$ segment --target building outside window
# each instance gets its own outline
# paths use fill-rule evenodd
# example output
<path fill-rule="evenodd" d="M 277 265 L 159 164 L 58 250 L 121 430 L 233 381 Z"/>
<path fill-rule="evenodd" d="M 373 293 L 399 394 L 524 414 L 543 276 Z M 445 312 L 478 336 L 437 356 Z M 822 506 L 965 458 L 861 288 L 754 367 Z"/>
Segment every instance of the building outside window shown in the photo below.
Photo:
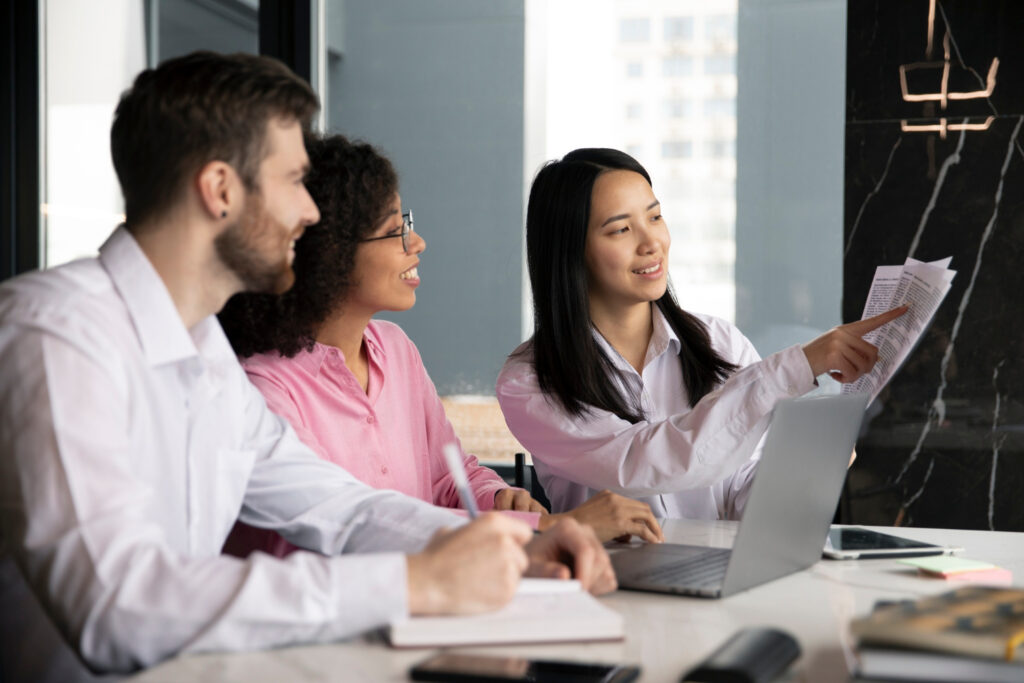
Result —
<path fill-rule="evenodd" d="M 625 18 L 620 20 L 619 25 L 619 33 L 620 41 L 625 42 L 647 42 L 650 37 L 650 20 L 647 18 Z"/>
<path fill-rule="evenodd" d="M 576 147 L 597 146 L 619 148 L 636 157 L 650 171 L 673 241 L 668 270 L 683 308 L 736 320 L 735 237 L 737 0 L 650 0 L 642 4 L 628 0 L 535 2 L 539 22 L 547 26 L 543 54 L 545 92 L 543 136 L 535 144 L 545 151 L 528 164 L 528 181 L 542 160 L 557 158 Z M 632 104 L 653 102 L 658 109 L 655 116 L 623 118 L 622 112 L 637 113 Z M 640 64 L 654 65 L 640 77 Z M 532 147 L 528 130 L 527 149 Z"/>
<path fill-rule="evenodd" d="M 662 153 L 662 157 L 674 159 L 691 158 L 693 155 L 693 143 L 690 141 L 683 141 L 674 140 L 663 142 L 661 146 Z"/>
<path fill-rule="evenodd" d="M 694 18 L 689 15 L 684 17 L 666 17 L 663 24 L 664 28 L 663 36 L 665 41 L 692 40 L 694 37 Z"/>
<path fill-rule="evenodd" d="M 737 37 L 737 22 L 735 13 L 730 14 L 710 15 L 705 17 L 704 22 L 704 34 L 707 39 L 717 41 L 735 41 Z"/>
<path fill-rule="evenodd" d="M 258 52 L 258 0 L 163 0 L 151 3 L 149 16 L 142 0 L 106 0 L 101 4 L 86 0 L 47 0 L 41 3 L 43 43 L 41 88 L 44 107 L 41 202 L 42 267 L 51 267 L 95 253 L 106 238 L 124 218 L 122 197 L 110 157 L 109 142 L 111 118 L 121 93 L 129 87 L 138 72 L 165 59 L 203 48 L 223 52 Z"/>
<path fill-rule="evenodd" d="M 707 140 L 704 145 L 705 155 L 708 157 L 718 159 L 735 159 L 736 151 L 736 147 L 735 140 L 730 139 L 728 140 Z"/>
<path fill-rule="evenodd" d="M 694 74 L 694 58 L 684 55 L 671 55 L 662 59 L 662 75 L 666 77 L 675 77 L 688 76 Z"/>
<path fill-rule="evenodd" d="M 722 55 L 720 54 L 707 55 L 704 59 L 704 70 L 705 74 L 714 76 L 721 75 L 735 75 L 736 71 L 736 59 L 735 54 Z"/>
<path fill-rule="evenodd" d="M 735 116 L 735 99 L 729 98 L 712 98 L 704 101 L 702 107 L 704 116 L 708 118 L 731 117 Z"/>
<path fill-rule="evenodd" d="M 681 98 L 666 99 L 663 105 L 664 115 L 669 118 L 688 118 L 694 116 L 695 112 L 694 101 Z"/>

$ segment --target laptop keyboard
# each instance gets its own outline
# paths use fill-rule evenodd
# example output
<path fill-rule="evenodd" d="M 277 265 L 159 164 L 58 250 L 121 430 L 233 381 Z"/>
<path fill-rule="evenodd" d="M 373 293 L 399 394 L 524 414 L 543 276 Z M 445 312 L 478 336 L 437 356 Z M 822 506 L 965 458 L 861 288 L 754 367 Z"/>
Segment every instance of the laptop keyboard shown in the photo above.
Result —
<path fill-rule="evenodd" d="M 630 577 L 631 581 L 646 583 L 683 585 L 687 586 L 700 587 L 717 585 L 724 577 L 731 553 L 730 549 L 714 549 L 702 554 L 679 561 L 640 571 Z"/>

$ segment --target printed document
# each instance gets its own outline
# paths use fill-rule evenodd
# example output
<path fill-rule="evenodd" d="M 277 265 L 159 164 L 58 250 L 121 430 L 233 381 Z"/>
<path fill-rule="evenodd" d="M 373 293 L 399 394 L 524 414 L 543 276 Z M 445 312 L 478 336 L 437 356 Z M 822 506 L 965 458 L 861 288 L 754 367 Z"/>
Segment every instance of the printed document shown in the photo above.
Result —
<path fill-rule="evenodd" d="M 864 339 L 879 348 L 879 358 L 874 368 L 855 382 L 843 386 L 843 393 L 869 393 L 873 401 L 903 363 L 919 340 L 949 290 L 956 271 L 949 269 L 950 258 L 926 263 L 910 258 L 901 266 L 879 266 L 876 271 L 861 318 L 868 318 L 904 304 L 909 304 L 909 310 L 902 316 L 865 335 Z"/>

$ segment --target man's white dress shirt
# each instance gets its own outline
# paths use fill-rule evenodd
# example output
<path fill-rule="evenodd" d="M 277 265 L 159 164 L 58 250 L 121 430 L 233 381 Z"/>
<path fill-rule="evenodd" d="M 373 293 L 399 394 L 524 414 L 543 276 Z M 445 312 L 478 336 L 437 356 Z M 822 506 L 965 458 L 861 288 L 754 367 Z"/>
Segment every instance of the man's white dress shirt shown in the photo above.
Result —
<path fill-rule="evenodd" d="M 740 368 L 691 409 L 678 358 L 681 342 L 658 308 L 652 305 L 653 332 L 640 374 L 595 330 L 595 338 L 615 366 L 638 391 L 646 420 L 633 424 L 608 411 L 593 409 L 590 414 L 574 418 L 539 388 L 527 342 L 514 351 L 497 379 L 497 396 L 509 428 L 531 454 L 536 471 L 556 513 L 574 508 L 604 488 L 649 504 L 656 518 L 734 519 L 741 517 L 760 454 L 760 444 L 772 409 L 778 400 L 806 393 L 815 387 L 813 373 L 799 345 L 761 360 L 751 343 L 730 323 L 711 316 L 698 316 L 708 329 L 714 350 Z"/>
<path fill-rule="evenodd" d="M 248 381 L 214 316 L 186 330 L 161 279 L 130 234 L 120 227 L 94 258 L 16 278 L 0 288 L 0 539 L 42 606 L 88 664 L 99 669 L 122 671 L 148 665 L 179 652 L 255 649 L 294 643 L 337 640 L 374 628 L 407 613 L 405 551 L 419 551 L 437 528 L 461 523 L 454 514 L 393 492 L 372 489 L 307 450 L 284 420 L 268 411 L 260 393 Z M 275 529 L 295 544 L 324 554 L 298 552 L 283 560 L 258 553 L 243 561 L 219 553 L 237 517 L 250 525 Z"/>

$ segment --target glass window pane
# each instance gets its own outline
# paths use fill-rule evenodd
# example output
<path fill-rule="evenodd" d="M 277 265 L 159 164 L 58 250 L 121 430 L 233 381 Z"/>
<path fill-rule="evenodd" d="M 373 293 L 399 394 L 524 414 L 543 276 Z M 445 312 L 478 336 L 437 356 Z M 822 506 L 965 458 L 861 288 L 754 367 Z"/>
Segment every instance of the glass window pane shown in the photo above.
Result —
<path fill-rule="evenodd" d="M 693 17 L 667 17 L 664 21 L 664 39 L 667 41 L 688 40 L 692 40 L 694 36 L 694 24 Z"/>
<path fill-rule="evenodd" d="M 111 118 L 121 92 L 130 85 L 135 75 L 146 66 L 145 26 L 142 3 L 129 0 L 112 0 L 104 3 L 101 12 L 92 0 L 52 0 L 45 4 L 45 65 L 41 87 L 44 98 L 45 125 L 41 133 L 44 177 L 41 226 L 44 244 L 44 266 L 48 267 L 93 254 L 123 218 L 123 203 L 110 157 L 109 142 Z M 121 31 L 109 31 L 112 21 L 125 28 Z"/>
<path fill-rule="evenodd" d="M 647 18 L 625 18 L 620 20 L 619 25 L 619 33 L 620 41 L 625 42 L 646 42 L 649 40 L 650 28 L 650 20 Z"/>
<path fill-rule="evenodd" d="M 680 98 L 667 99 L 664 103 L 664 112 L 666 117 L 673 118 L 684 118 L 693 116 L 695 112 L 694 101 Z"/>
<path fill-rule="evenodd" d="M 709 75 L 734 75 L 736 72 L 736 57 L 734 53 L 727 55 L 709 55 L 705 57 L 704 62 L 705 73 Z"/>
<path fill-rule="evenodd" d="M 668 77 L 676 77 L 692 75 L 694 70 L 693 63 L 693 58 L 685 55 L 673 55 L 663 59 L 662 64 L 662 75 Z"/>
<path fill-rule="evenodd" d="M 736 40 L 737 32 L 737 18 L 735 14 L 725 14 L 721 15 L 712 15 L 705 18 L 704 27 L 705 38 L 712 40 Z"/>
<path fill-rule="evenodd" d="M 536 138 L 527 137 L 527 149 L 540 148 L 528 165 L 532 174 L 543 160 L 557 158 L 576 147 L 597 146 L 620 148 L 638 159 L 649 171 L 674 241 L 668 262 L 675 290 L 684 308 L 734 320 L 736 307 L 735 266 L 736 42 L 720 39 L 735 34 L 737 0 L 703 0 L 699 2 L 595 3 L 590 0 L 562 0 L 538 4 L 538 22 L 544 24 L 543 49 L 529 53 L 531 34 L 527 34 L 527 64 L 539 59 L 544 87 L 542 125 Z M 645 36 L 644 41 L 625 41 L 626 33 Z M 640 64 L 646 64 L 640 91 L 639 85 Z M 570 24 L 579 30 L 562 30 Z M 639 118 L 623 118 L 623 112 Z"/>
<path fill-rule="evenodd" d="M 94 253 L 123 218 L 123 200 L 110 157 L 109 142 L 111 119 L 121 93 L 130 86 L 136 75 L 150 64 L 202 48 L 221 52 L 258 51 L 258 0 L 162 0 L 152 5 L 158 10 L 147 28 L 143 2 L 136 0 L 104 0 L 101 6 L 91 0 L 48 0 L 45 4 L 46 55 L 42 87 L 45 104 L 43 159 L 45 181 L 42 193 L 42 225 L 46 268 Z M 125 27 L 124 31 L 110 31 L 111 24 Z"/>
<path fill-rule="evenodd" d="M 713 118 L 720 117 L 731 117 L 735 116 L 735 99 L 731 98 L 714 98 L 703 101 L 703 112 L 705 117 Z"/>
<path fill-rule="evenodd" d="M 666 141 L 662 143 L 662 156 L 666 158 L 690 158 L 693 154 L 693 143 L 690 141 Z"/>
<path fill-rule="evenodd" d="M 705 155 L 709 157 L 716 158 L 734 159 L 736 154 L 736 147 L 735 140 L 731 139 L 727 140 L 709 140 L 705 142 Z"/>
<path fill-rule="evenodd" d="M 258 17 L 259 3 L 255 0 L 246 1 L 218 0 L 160 0 L 154 5 L 159 8 L 156 26 L 158 62 L 195 51 L 205 49 L 225 53 L 245 52 L 255 54 L 259 52 Z"/>

